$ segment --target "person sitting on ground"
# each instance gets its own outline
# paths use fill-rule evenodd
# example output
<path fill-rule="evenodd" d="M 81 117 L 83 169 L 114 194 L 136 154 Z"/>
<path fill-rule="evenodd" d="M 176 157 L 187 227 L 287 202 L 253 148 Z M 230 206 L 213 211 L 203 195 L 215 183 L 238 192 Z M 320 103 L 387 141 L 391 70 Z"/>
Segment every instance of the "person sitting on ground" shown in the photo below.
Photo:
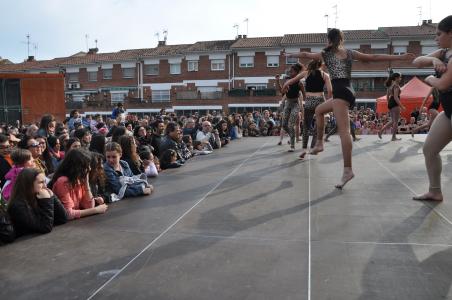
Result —
<path fill-rule="evenodd" d="M 162 156 L 160 160 L 160 165 L 162 169 L 162 170 L 174 168 L 178 168 L 182 166 L 178 161 L 178 157 L 177 152 L 172 149 L 166 149 L 162 154 Z"/>
<path fill-rule="evenodd" d="M 18 148 L 12 151 L 11 156 L 13 162 L 13 166 L 5 176 L 5 183 L 2 190 L 2 196 L 5 201 L 9 201 L 13 187 L 17 178 L 18 174 L 25 168 L 35 168 L 34 160 L 30 151 L 25 149 Z"/>
<path fill-rule="evenodd" d="M 270 115 L 270 112 L 267 110 L 266 109 L 263 113 L 263 117 L 260 119 L 259 128 L 261 135 L 266 136 L 271 136 L 272 134 L 273 129 L 275 125 L 275 121 L 273 119 Z"/>
<path fill-rule="evenodd" d="M 119 143 L 119 138 L 127 134 L 127 129 L 123 126 L 119 126 L 113 129 L 112 136 L 111 141 L 114 142 Z"/>
<path fill-rule="evenodd" d="M 36 140 L 41 148 L 42 152 L 41 156 L 39 158 L 44 164 L 46 168 L 46 172 L 45 173 L 47 177 L 51 177 L 55 170 L 55 165 L 47 143 L 47 139 L 44 137 L 37 136 Z"/>
<path fill-rule="evenodd" d="M 161 120 L 156 120 L 153 125 L 154 131 L 152 134 L 152 139 L 151 146 L 154 148 L 153 153 L 155 157 L 159 157 L 160 155 L 160 149 L 159 149 L 161 142 L 162 137 L 165 130 L 164 122 Z"/>
<path fill-rule="evenodd" d="M 151 135 L 148 135 L 147 132 L 146 128 L 143 126 L 136 126 L 134 130 L 134 136 L 137 143 L 138 150 L 139 149 L 143 149 L 143 147 L 152 147 L 151 142 L 152 144 L 152 139 Z"/>
<path fill-rule="evenodd" d="M 146 195 L 150 195 L 154 188 L 141 179 L 137 179 L 133 178 L 133 174 L 127 162 L 120 160 L 122 153 L 121 146 L 117 143 L 111 142 L 106 145 L 106 163 L 104 163 L 104 168 L 107 179 L 107 192 L 116 194 L 112 197 L 112 201 L 118 201 L 125 197 L 132 197 Z"/>
<path fill-rule="evenodd" d="M 159 172 L 156 164 L 155 163 L 155 159 L 151 151 L 144 151 L 139 153 L 140 158 L 143 162 L 145 173 L 148 177 L 157 177 Z"/>
<path fill-rule="evenodd" d="M 64 159 L 64 153 L 61 148 L 61 143 L 59 139 L 55 136 L 50 136 L 48 137 L 47 142 L 50 153 L 52 157 L 52 159 L 54 166 L 55 170 L 61 160 Z"/>
<path fill-rule="evenodd" d="M 259 130 L 254 122 L 250 122 L 252 123 L 249 123 L 248 128 L 248 136 L 253 137 L 259 137 L 260 135 L 260 134 Z"/>
<path fill-rule="evenodd" d="M 81 147 L 81 143 L 79 139 L 74 137 L 73 138 L 69 138 L 66 143 L 65 151 L 65 155 L 67 155 L 68 152 L 74 149 L 80 149 Z"/>
<path fill-rule="evenodd" d="M 226 121 L 225 120 L 221 120 L 217 125 L 217 129 L 219 133 L 219 137 L 221 142 L 221 145 L 222 147 L 227 145 L 231 139 L 229 132 L 228 125 Z"/>
<path fill-rule="evenodd" d="M 184 136 L 189 135 L 194 139 L 196 138 L 197 129 L 196 128 L 196 124 L 193 118 L 188 118 L 186 123 L 183 129 L 183 134 Z"/>
<path fill-rule="evenodd" d="M 104 159 L 104 155 L 94 152 L 90 152 L 91 156 L 89 178 L 89 184 L 91 192 L 93 197 L 102 197 L 106 203 L 111 203 L 111 195 L 107 193 L 106 188 L 106 175 L 103 167 Z"/>
<path fill-rule="evenodd" d="M 0 134 L 0 187 L 4 186 L 5 180 L 5 175 L 9 172 L 13 165 L 13 163 L 12 159 L 10 155 L 11 150 L 11 146 L 9 141 L 9 137 L 3 134 Z"/>
<path fill-rule="evenodd" d="M 173 122 L 169 122 L 167 125 L 166 130 L 166 134 L 162 139 L 159 148 L 161 155 L 167 150 L 170 149 L 175 151 L 177 155 L 177 160 L 179 164 L 184 164 L 185 160 L 182 153 L 180 141 L 181 141 L 181 132 L 180 128 L 178 124 Z"/>
<path fill-rule="evenodd" d="M 119 138 L 119 145 L 121 146 L 122 152 L 121 160 L 127 162 L 134 176 L 135 175 L 139 175 L 144 173 L 144 166 L 137 152 L 137 146 L 134 137 L 126 135 Z"/>
<path fill-rule="evenodd" d="M 34 168 L 26 168 L 21 171 L 17 177 L 15 184 L 14 184 L 7 210 L 13 224 L 17 236 L 34 233 L 47 233 L 51 232 L 54 226 L 66 223 L 68 218 L 65 209 L 61 203 L 51 190 L 46 187 L 45 182 L 45 174 Z"/>
<path fill-rule="evenodd" d="M 89 151 L 81 149 L 73 149 L 68 152 L 65 158 L 58 167 L 49 185 L 49 186 L 62 203 L 68 215 L 68 219 L 72 220 L 96 214 L 105 213 L 107 207 L 102 197 L 93 197 L 89 185 L 89 177 L 91 158 Z"/>
<path fill-rule="evenodd" d="M 31 124 L 27 129 L 25 133 L 26 136 L 29 137 L 34 138 L 36 137 L 38 133 L 39 127 L 34 124 Z"/>
<path fill-rule="evenodd" d="M 89 150 L 89 151 L 98 153 L 103 155 L 105 154 L 106 136 L 99 133 L 93 135 L 90 143 Z"/>
<path fill-rule="evenodd" d="M 46 114 L 48 115 L 45 115 L 41 118 L 40 127 L 37 133 L 38 136 L 47 138 L 52 135 L 55 135 L 56 123 L 54 116 L 50 114 Z"/>
<path fill-rule="evenodd" d="M 35 167 L 40 171 L 48 175 L 48 171 L 44 161 L 42 160 L 43 146 L 35 139 L 27 136 L 23 138 L 19 144 L 19 147 L 23 149 L 28 149 L 32 154 L 33 160 L 34 158 Z"/>
<path fill-rule="evenodd" d="M 209 142 L 213 149 L 217 149 L 221 148 L 221 141 L 220 139 L 218 130 L 215 130 L 212 134 L 212 126 L 210 122 L 209 121 L 206 121 L 202 122 L 202 130 L 197 131 L 196 140 L 205 143 L 205 142 Z"/>
<path fill-rule="evenodd" d="M 194 147 L 193 154 L 194 156 L 199 155 L 204 155 L 211 154 L 213 149 L 211 148 L 210 143 L 204 144 L 202 142 L 198 141 L 194 141 L 193 144 L 193 149 Z"/>
<path fill-rule="evenodd" d="M 74 133 L 74 137 L 78 138 L 80 140 L 81 146 L 83 149 L 88 150 L 92 137 L 91 133 L 88 128 L 80 128 L 82 129 L 77 129 Z"/>

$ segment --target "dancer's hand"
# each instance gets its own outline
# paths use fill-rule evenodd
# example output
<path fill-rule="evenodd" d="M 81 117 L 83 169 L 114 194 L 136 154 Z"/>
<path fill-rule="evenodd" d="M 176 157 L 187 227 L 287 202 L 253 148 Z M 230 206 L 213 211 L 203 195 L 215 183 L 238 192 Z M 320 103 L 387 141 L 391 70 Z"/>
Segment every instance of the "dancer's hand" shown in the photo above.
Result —
<path fill-rule="evenodd" d="M 443 73 L 447 71 L 447 65 L 439 59 L 438 58 L 434 58 L 433 61 L 433 66 L 436 72 L 437 71 L 439 73 Z"/>
<path fill-rule="evenodd" d="M 424 81 L 430 85 L 431 85 L 431 80 L 437 78 L 435 76 L 431 75 L 427 77 Z"/>
<path fill-rule="evenodd" d="M 402 105 L 401 106 L 401 110 L 404 111 L 406 110 L 406 107 Z"/>
<path fill-rule="evenodd" d="M 406 53 L 402 55 L 401 54 L 401 58 L 404 60 L 414 60 L 416 57 L 416 55 L 412 53 Z"/>

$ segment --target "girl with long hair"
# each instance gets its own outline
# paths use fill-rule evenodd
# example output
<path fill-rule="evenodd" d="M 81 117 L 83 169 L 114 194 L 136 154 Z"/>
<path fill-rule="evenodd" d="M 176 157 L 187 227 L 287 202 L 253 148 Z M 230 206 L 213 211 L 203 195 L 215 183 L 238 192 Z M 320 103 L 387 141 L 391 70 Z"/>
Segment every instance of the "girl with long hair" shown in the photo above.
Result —
<path fill-rule="evenodd" d="M 8 204 L 8 212 L 13 224 L 17 235 L 22 235 L 30 233 L 47 233 L 51 231 L 55 225 L 63 224 L 67 222 L 67 215 L 63 206 L 50 189 L 45 186 L 45 174 L 34 168 L 25 168 L 18 175 L 11 194 L 11 198 Z"/>
<path fill-rule="evenodd" d="M 335 187 L 341 190 L 354 176 L 352 165 L 352 141 L 349 134 L 350 130 L 349 109 L 354 107 L 355 101 L 355 94 L 351 84 L 351 73 L 353 60 L 368 62 L 373 61 L 382 61 L 411 60 L 415 58 L 413 54 L 396 55 L 376 54 L 364 54 L 357 51 L 344 48 L 344 34 L 338 29 L 330 29 L 327 35 L 328 41 L 327 47 L 321 53 L 315 53 L 303 52 L 296 54 L 287 54 L 287 56 L 292 57 L 308 58 L 318 60 L 323 60 L 328 68 L 332 83 L 333 91 L 333 100 L 321 104 L 316 108 L 317 140 L 315 147 L 311 150 L 311 154 L 316 155 L 324 150 L 324 143 L 323 139 L 324 129 L 324 115 L 329 112 L 333 111 L 337 120 L 338 131 L 341 139 L 341 145 L 344 163 L 344 169 L 342 177 L 340 181 Z M 297 76 L 285 83 L 284 88 L 286 88 L 300 80 L 301 76 Z"/>
<path fill-rule="evenodd" d="M 413 63 L 418 67 L 434 67 L 436 71 L 436 75 L 427 77 L 425 81 L 432 86 L 439 90 L 439 99 L 444 111 L 439 114 L 434 120 L 427 137 L 423 149 L 429 181 L 429 191 L 422 195 L 412 198 L 415 200 L 440 201 L 444 200 L 441 188 L 441 181 L 442 163 L 440 153 L 445 146 L 452 140 L 452 126 L 451 122 L 452 108 L 452 61 L 450 58 L 452 54 L 452 15 L 450 15 L 438 23 L 437 29 L 436 40 L 440 49 L 426 56 L 418 57 Z"/>
<path fill-rule="evenodd" d="M 70 220 L 76 219 L 96 214 L 104 213 L 107 209 L 102 197 L 94 197 L 90 191 L 89 182 L 89 174 L 90 170 L 91 156 L 88 151 L 80 149 L 73 149 L 67 153 L 65 158 L 58 167 L 49 185 L 55 194 L 60 200 L 64 206 Z"/>
<path fill-rule="evenodd" d="M 119 145 L 121 146 L 122 152 L 121 160 L 126 161 L 128 164 L 134 176 L 135 175 L 139 175 L 144 173 L 144 168 L 143 163 L 139 156 L 137 152 L 137 147 L 134 136 L 124 135 L 119 138 Z"/>
<path fill-rule="evenodd" d="M 398 129 L 398 124 L 400 117 L 400 111 L 406 109 L 401 102 L 400 96 L 401 92 L 400 83 L 402 79 L 402 75 L 400 73 L 394 72 L 388 78 L 385 83 L 387 90 L 387 96 L 386 94 L 388 108 L 390 112 L 391 120 L 386 124 L 382 127 L 378 133 L 378 137 L 382 140 L 382 133 L 388 128 L 392 125 L 392 141 L 397 141 L 401 139 L 396 137 Z"/>

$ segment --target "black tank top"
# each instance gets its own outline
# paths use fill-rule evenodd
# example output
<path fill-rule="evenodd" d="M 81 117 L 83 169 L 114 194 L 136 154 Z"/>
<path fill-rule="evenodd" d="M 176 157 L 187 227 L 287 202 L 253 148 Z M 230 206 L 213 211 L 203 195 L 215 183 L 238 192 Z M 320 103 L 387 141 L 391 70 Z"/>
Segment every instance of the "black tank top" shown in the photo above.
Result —
<path fill-rule="evenodd" d="M 300 89 L 299 82 L 297 82 L 289 86 L 289 88 L 286 94 L 286 96 L 288 99 L 292 99 L 297 98 L 299 97 Z"/>
<path fill-rule="evenodd" d="M 448 90 L 444 91 L 440 91 L 439 96 L 440 101 L 441 105 L 442 106 L 446 116 L 450 119 L 451 119 L 452 113 L 452 88 L 451 86 Z M 449 57 L 447 55 L 448 49 L 443 49 L 441 55 L 440 60 L 446 64 L 447 66 L 449 61 Z M 436 77 L 440 78 L 442 74 L 437 72 L 436 73 Z"/>
<path fill-rule="evenodd" d="M 306 92 L 310 92 L 314 93 L 323 92 L 324 88 L 325 82 L 323 78 L 322 73 L 320 70 L 314 70 L 306 79 Z"/>

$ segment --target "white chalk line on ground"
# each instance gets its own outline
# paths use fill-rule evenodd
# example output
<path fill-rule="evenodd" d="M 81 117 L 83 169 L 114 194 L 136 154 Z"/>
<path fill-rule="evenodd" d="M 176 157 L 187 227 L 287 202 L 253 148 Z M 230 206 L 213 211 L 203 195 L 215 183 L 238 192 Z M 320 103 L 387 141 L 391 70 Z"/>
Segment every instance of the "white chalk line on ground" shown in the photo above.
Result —
<path fill-rule="evenodd" d="M 379 166 L 385 170 L 401 184 L 405 187 L 414 195 L 418 195 L 413 189 L 396 174 L 391 170 L 387 167 L 384 164 L 368 151 L 366 151 L 366 154 L 372 159 L 376 162 L 377 162 Z M 424 201 L 418 201 L 420 202 L 431 209 L 440 217 L 444 220 L 450 225 L 452 225 L 452 221 L 440 211 L 433 206 L 428 203 Z M 358 144 L 356 144 L 358 148 L 363 148 Z"/>
<path fill-rule="evenodd" d="M 154 239 L 144 248 L 126 264 L 116 273 L 108 280 L 103 284 L 93 293 L 87 298 L 88 300 L 92 299 L 100 292 L 111 282 L 127 268 L 131 264 L 151 247 L 176 225 L 188 214 L 194 209 L 201 203 L 213 192 L 221 185 L 230 177 L 234 174 L 249 160 L 270 142 L 268 141 L 262 145 L 254 152 L 245 159 L 233 170 L 221 180 L 210 190 L 190 208 L 186 211 L 170 225 Z"/>
<path fill-rule="evenodd" d="M 308 164 L 308 300 L 311 300 L 311 159 L 309 159 Z"/>
<path fill-rule="evenodd" d="M 353 244 L 357 245 L 362 244 L 362 245 L 393 246 L 417 246 L 438 247 L 452 247 L 452 244 L 432 243 L 425 243 L 403 242 L 390 242 L 368 241 L 351 241 L 329 240 L 320 240 L 318 241 L 311 241 L 318 244 L 322 243 L 326 243 L 347 244 Z"/>

